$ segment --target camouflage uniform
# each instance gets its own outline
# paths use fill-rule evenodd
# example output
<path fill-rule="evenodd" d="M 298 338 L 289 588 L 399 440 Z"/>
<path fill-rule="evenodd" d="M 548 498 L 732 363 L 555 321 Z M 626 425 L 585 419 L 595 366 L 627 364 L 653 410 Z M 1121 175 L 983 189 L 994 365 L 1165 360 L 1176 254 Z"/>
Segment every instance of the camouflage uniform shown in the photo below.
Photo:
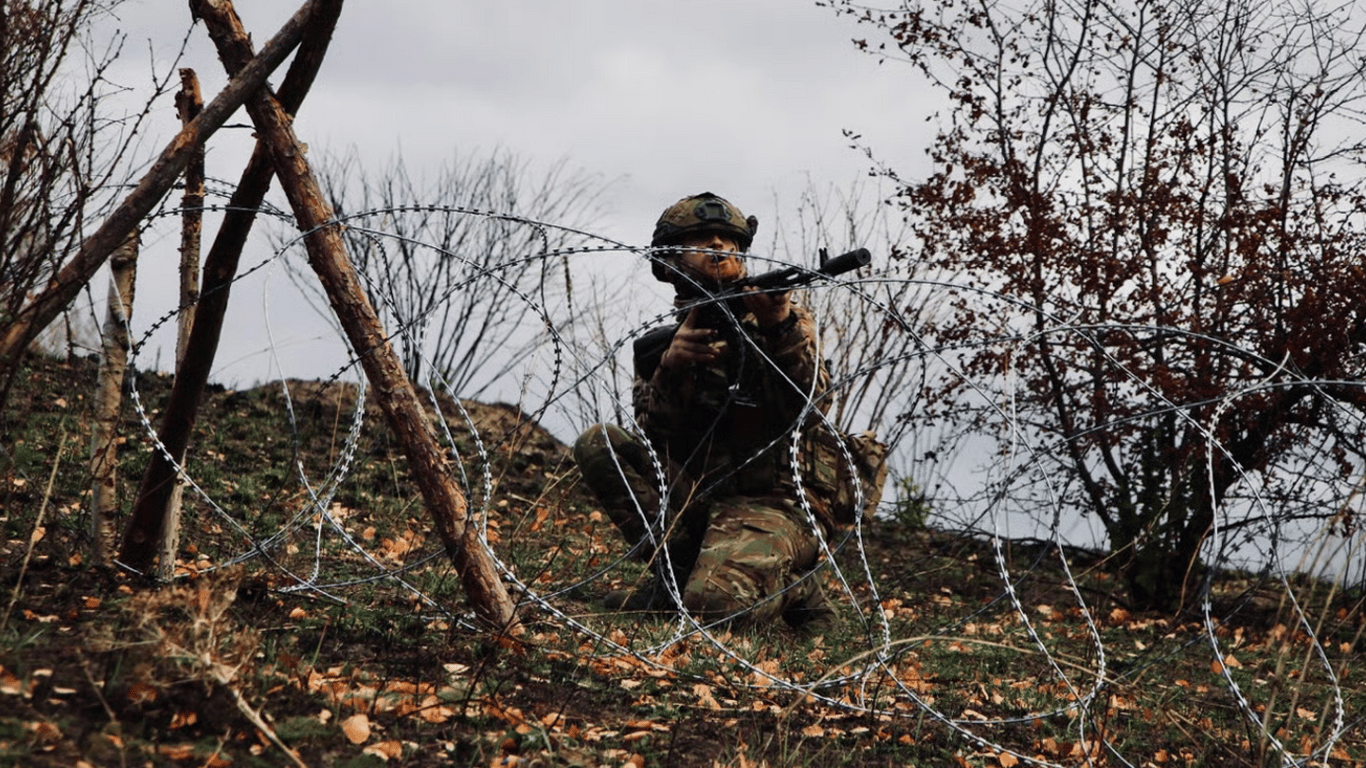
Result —
<path fill-rule="evenodd" d="M 828 405 L 829 373 L 819 359 L 815 326 L 807 311 L 793 304 L 789 320 L 762 331 L 753 316 L 739 312 L 728 338 L 712 343 L 732 347 L 714 363 L 675 371 L 638 369 L 633 391 L 635 416 L 644 437 L 605 423 L 593 426 L 578 439 L 573 451 L 586 481 L 599 498 L 606 512 L 643 559 L 657 558 L 659 532 L 666 531 L 668 553 L 685 608 L 701 618 L 724 618 L 744 611 L 746 618 L 760 622 L 782 616 L 795 624 L 821 608 L 822 596 L 815 578 L 802 578 L 816 567 L 820 546 L 810 518 L 799 501 L 790 458 L 793 428 L 801 428 L 805 447 Z M 826 536 L 833 530 L 827 503 L 804 482 L 807 503 Z M 663 473 L 663 484 L 643 440 L 653 447 Z M 661 484 L 668 496 L 664 519 L 655 521 L 661 507 Z"/>

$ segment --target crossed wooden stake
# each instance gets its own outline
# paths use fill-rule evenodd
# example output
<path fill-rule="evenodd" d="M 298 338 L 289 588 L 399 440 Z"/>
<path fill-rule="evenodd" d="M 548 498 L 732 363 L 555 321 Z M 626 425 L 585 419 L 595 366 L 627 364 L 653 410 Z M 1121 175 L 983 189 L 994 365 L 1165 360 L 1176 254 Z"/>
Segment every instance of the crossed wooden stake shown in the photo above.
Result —
<path fill-rule="evenodd" d="M 177 374 L 158 434 L 167 452 L 155 451 L 139 488 L 119 553 L 119 561 L 138 570 L 148 570 L 154 559 L 177 472 L 167 454 L 182 462 L 217 346 L 231 286 L 241 251 L 272 175 L 279 179 L 305 240 L 308 257 L 360 362 L 388 425 L 398 438 L 438 533 L 477 615 L 490 630 L 516 635 L 523 633 L 512 601 L 474 525 L 470 525 L 466 499 L 456 483 L 434 429 L 351 264 L 334 215 L 307 163 L 304 146 L 293 132 L 292 119 L 319 68 L 341 9 L 342 0 L 308 0 L 257 54 L 230 0 L 190 0 L 191 13 L 203 20 L 231 80 L 221 93 L 174 138 L 131 194 L 83 245 L 75 258 L 61 270 L 48 289 L 33 300 L 0 339 L 0 361 L 13 360 L 66 305 L 171 188 L 194 152 L 240 106 L 245 106 L 256 128 L 257 144 L 233 196 L 223 224 L 205 260 L 202 292 L 185 358 Z M 266 78 L 296 46 L 299 50 L 277 95 L 266 85 Z"/>

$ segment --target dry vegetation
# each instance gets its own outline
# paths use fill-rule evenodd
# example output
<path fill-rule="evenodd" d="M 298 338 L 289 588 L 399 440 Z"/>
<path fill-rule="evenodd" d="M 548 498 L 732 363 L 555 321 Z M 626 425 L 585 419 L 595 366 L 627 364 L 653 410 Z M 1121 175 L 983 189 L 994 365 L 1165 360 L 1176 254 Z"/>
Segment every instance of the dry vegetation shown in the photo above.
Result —
<path fill-rule="evenodd" d="M 1005 542 L 999 552 L 977 536 L 879 523 L 838 555 L 860 605 L 846 605 L 842 627 L 820 636 L 779 627 L 688 634 L 670 619 L 605 614 L 593 598 L 639 573 L 618 561 L 620 543 L 577 486 L 564 446 L 507 407 L 465 404 L 482 446 L 452 403 L 445 408 L 474 507 L 489 510 L 488 535 L 497 556 L 535 595 L 517 589 L 529 633 L 515 641 L 472 628 L 459 587 L 391 441 L 372 418 L 356 429 L 354 387 L 295 381 L 287 405 L 279 383 L 251 391 L 212 391 L 193 447 L 190 474 L 220 509 L 189 493 L 178 581 L 158 586 L 128 574 L 87 567 L 87 392 L 94 379 L 94 363 L 40 358 L 22 371 L 3 422 L 4 617 L 0 638 L 0 764 L 33 766 L 452 765 L 526 766 L 899 765 L 1259 765 L 1279 762 L 1265 734 L 1240 712 L 1230 680 L 1291 753 L 1318 750 L 1342 706 L 1347 728 L 1316 764 L 1351 765 L 1365 761 L 1362 594 L 1314 582 L 1293 585 L 1328 664 L 1323 665 L 1277 584 L 1234 573 L 1219 581 L 1214 609 L 1217 657 L 1198 611 L 1175 616 L 1135 613 L 1097 555 L 1069 551 L 1065 573 L 1053 547 Z M 123 486 L 134 485 L 149 448 L 136 413 L 124 419 Z M 136 379 L 140 402 L 155 410 L 169 382 L 150 374 Z M 329 515 L 306 511 L 309 496 L 320 498 Z M 1018 602 L 1003 588 L 1002 561 Z M 866 557 L 872 581 L 858 577 Z"/>

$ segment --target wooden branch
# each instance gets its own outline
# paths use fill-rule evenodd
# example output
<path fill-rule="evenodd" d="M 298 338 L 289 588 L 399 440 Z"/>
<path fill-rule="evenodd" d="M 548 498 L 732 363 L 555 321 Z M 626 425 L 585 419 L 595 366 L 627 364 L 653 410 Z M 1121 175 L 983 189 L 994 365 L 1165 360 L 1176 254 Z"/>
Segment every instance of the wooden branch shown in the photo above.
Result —
<path fill-rule="evenodd" d="M 411 470 L 469 598 L 479 616 L 495 630 L 521 632 L 513 604 L 477 534 L 476 527 L 468 524 L 466 500 L 452 477 L 444 451 L 395 350 L 390 343 L 346 253 L 339 226 L 308 165 L 287 113 L 267 88 L 260 89 L 245 105 L 261 137 L 269 144 L 276 172 L 305 237 L 310 265 L 318 275 L 352 347 L 358 355 L 389 426 L 403 446 Z M 211 35 L 229 72 L 251 56 L 248 36 L 234 13 L 230 0 L 191 0 Z"/>
<path fill-rule="evenodd" d="M 167 526 L 166 512 L 177 483 L 177 473 L 167 454 L 182 463 L 197 419 L 198 410 L 220 340 L 222 326 L 240 256 L 255 219 L 255 212 L 268 190 L 273 172 L 267 145 L 258 139 L 255 150 L 233 193 L 227 211 L 204 264 L 200 303 L 190 333 L 185 359 L 179 365 L 157 434 L 167 453 L 154 452 L 143 475 L 118 558 L 125 564 L 142 571 L 150 567 L 155 553 L 153 546 Z M 281 97 L 291 114 L 299 108 L 320 67 L 341 10 L 342 0 L 318 0 L 282 86 Z"/>
<path fill-rule="evenodd" d="M 164 150 L 135 188 L 92 235 L 84 240 L 76 256 L 61 269 L 43 292 L 17 313 L 12 322 L 0 330 L 0 371 L 13 370 L 34 338 L 63 311 L 114 251 L 143 220 L 172 187 L 195 150 L 228 119 L 297 45 L 319 0 L 310 0 L 290 19 L 253 60 L 241 70 L 191 124 L 183 128 Z"/>

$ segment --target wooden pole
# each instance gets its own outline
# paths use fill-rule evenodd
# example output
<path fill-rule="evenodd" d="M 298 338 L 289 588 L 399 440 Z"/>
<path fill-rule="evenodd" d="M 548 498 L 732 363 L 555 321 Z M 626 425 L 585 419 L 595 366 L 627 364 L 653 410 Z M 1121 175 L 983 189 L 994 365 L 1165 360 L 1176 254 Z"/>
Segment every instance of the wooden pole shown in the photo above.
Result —
<path fill-rule="evenodd" d="M 223 322 L 242 250 L 255 221 L 255 213 L 269 188 L 273 172 L 267 146 L 260 139 L 233 192 L 219 230 L 204 261 L 202 287 L 184 358 L 180 363 L 157 431 L 165 452 L 157 451 L 151 456 L 141 481 L 119 555 L 120 562 L 142 571 L 150 567 L 155 553 L 153 546 L 166 526 L 166 509 L 178 479 L 173 463 L 183 463 L 221 336 Z M 291 114 L 299 108 L 319 70 L 341 10 L 342 0 L 319 0 L 281 87 L 280 99 Z"/>
<path fill-rule="evenodd" d="M 188 163 L 184 175 L 184 193 L 182 197 L 182 226 L 180 252 L 180 303 L 177 326 L 176 369 L 178 377 L 186 356 L 199 297 L 201 233 L 205 195 L 205 153 L 202 144 Z M 184 482 L 176 477 L 160 531 L 157 576 L 164 581 L 175 577 Z M 198 79 L 193 69 L 183 67 L 180 71 L 182 86 L 176 98 L 177 109 L 183 124 L 188 125 L 202 111 L 203 103 Z"/>
<path fill-rule="evenodd" d="M 91 438 L 92 514 L 93 559 L 97 565 L 108 565 L 112 563 L 117 537 L 114 525 L 118 510 L 117 476 L 118 428 L 129 338 L 128 328 L 132 313 L 136 265 L 139 247 L 138 237 L 134 232 L 110 258 L 111 269 L 106 320 L 104 326 L 101 357 L 95 400 L 95 415 Z"/>
<path fill-rule="evenodd" d="M 305 150 L 292 129 L 292 121 L 268 88 L 261 88 L 244 104 L 259 134 L 269 145 L 275 170 L 301 229 L 309 234 L 304 238 L 308 257 L 376 395 L 377 402 L 405 452 L 411 470 L 475 611 L 493 630 L 521 633 L 514 607 L 492 561 L 478 537 L 476 527 L 468 524 L 467 503 L 450 471 L 445 454 L 397 354 L 390 343 L 348 257 L 338 224 L 304 156 Z M 252 57 L 249 40 L 229 0 L 190 0 L 197 16 L 203 19 L 229 74 Z"/>

